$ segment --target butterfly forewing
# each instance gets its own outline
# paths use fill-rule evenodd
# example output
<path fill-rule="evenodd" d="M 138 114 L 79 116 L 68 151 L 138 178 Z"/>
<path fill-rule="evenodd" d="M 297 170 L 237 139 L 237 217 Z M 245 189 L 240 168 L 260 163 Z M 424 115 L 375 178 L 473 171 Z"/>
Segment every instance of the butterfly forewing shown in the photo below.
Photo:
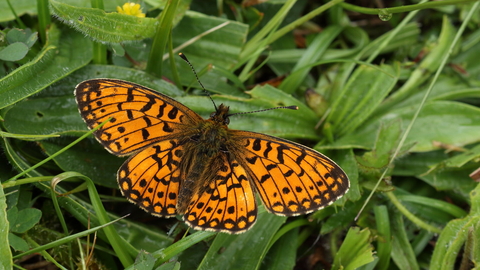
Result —
<path fill-rule="evenodd" d="M 219 169 L 216 173 L 211 181 L 204 181 L 209 184 L 202 189 L 202 192 L 196 193 L 193 197 L 184 217 L 185 222 L 194 228 L 203 230 L 220 231 L 232 233 L 240 233 L 249 229 L 256 221 L 257 208 L 253 191 L 247 174 L 243 167 L 228 154 L 222 154 Z"/>
<path fill-rule="evenodd" d="M 252 176 L 253 182 L 263 201 L 267 210 L 275 214 L 291 216 L 308 213 L 323 208 L 343 196 L 349 187 L 348 178 L 341 168 L 328 158 L 314 150 L 287 140 L 253 132 L 231 130 L 232 138 L 236 145 L 234 152 L 242 166 L 246 168 L 247 173 Z"/>
<path fill-rule="evenodd" d="M 95 136 L 107 150 L 116 155 L 127 155 L 158 141 L 175 137 L 186 128 L 191 126 L 199 121 L 204 121 L 200 116 L 185 106 L 169 97 L 137 84 L 111 79 L 95 79 L 82 82 L 76 88 L 75 93 L 79 110 L 88 127 L 92 129 L 107 119 L 112 118 L 103 127 L 95 132 Z"/>

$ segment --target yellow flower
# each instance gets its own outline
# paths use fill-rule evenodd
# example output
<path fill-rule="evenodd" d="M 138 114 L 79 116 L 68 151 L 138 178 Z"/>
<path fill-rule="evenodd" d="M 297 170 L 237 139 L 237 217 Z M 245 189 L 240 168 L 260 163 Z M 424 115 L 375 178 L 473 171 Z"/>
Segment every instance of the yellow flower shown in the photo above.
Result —
<path fill-rule="evenodd" d="M 117 6 L 117 12 L 121 14 L 125 14 L 143 18 L 145 15 L 146 14 L 142 13 L 140 4 L 137 4 L 129 2 L 123 5 L 123 7 L 121 7 Z"/>

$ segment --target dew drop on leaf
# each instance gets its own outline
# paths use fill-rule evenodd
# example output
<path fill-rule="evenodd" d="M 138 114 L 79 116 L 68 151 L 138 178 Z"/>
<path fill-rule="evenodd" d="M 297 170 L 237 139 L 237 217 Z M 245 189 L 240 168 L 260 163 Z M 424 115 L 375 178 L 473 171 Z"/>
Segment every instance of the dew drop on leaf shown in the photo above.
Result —
<path fill-rule="evenodd" d="M 391 13 L 385 9 L 380 9 L 378 14 L 379 18 L 383 21 L 389 21 L 392 17 L 392 13 Z"/>

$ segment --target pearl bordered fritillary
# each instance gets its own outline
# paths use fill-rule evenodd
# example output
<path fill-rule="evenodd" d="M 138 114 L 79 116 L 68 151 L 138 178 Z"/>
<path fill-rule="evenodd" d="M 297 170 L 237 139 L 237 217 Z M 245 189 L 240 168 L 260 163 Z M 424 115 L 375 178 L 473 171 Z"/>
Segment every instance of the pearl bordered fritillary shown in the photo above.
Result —
<path fill-rule="evenodd" d="M 118 170 L 118 183 L 123 194 L 127 199 L 153 215 L 163 217 L 172 217 L 181 213 L 185 222 L 194 229 L 223 232 L 233 234 L 245 232 L 256 222 L 257 213 L 254 190 L 258 192 L 265 207 L 269 212 L 279 215 L 292 216 L 309 213 L 329 205 L 346 193 L 349 187 L 349 180 L 343 170 L 330 159 L 317 151 L 284 139 L 254 132 L 228 129 L 229 119 L 229 107 L 222 104 L 206 120 L 184 105 L 167 96 L 137 84 L 115 79 L 91 79 L 76 85 L 75 94 L 80 114 L 90 129 L 111 118 L 104 126 L 94 132 L 96 139 L 111 153 L 118 156 L 132 155 Z"/>

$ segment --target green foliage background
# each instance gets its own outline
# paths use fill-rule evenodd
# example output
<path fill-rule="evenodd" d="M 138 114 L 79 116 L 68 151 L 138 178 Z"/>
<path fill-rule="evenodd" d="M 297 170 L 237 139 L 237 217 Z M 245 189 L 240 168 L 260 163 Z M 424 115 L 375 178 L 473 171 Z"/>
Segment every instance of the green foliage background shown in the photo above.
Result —
<path fill-rule="evenodd" d="M 0 191 L 0 269 L 21 268 L 35 260 L 48 262 L 62 269 L 123 269 L 480 269 L 480 191 L 479 178 L 480 138 L 480 20 L 479 1 L 454 0 L 425 2 L 405 1 L 401 5 L 380 9 L 362 6 L 363 1 L 269 1 L 262 3 L 215 1 L 146 0 L 141 3 L 145 18 L 115 13 L 124 2 L 113 0 L 74 1 L 70 0 L 17 0 L 0 2 L 0 114 L 1 118 Z M 187 55 L 216 104 L 225 103 L 235 112 L 245 112 L 285 105 L 297 105 L 300 111 L 278 110 L 232 117 L 230 128 L 256 131 L 303 142 L 330 156 L 348 173 L 351 183 L 349 192 L 333 205 L 307 216 L 288 218 L 268 214 L 261 205 L 258 220 L 252 229 L 241 235 L 191 231 L 178 219 L 160 219 L 149 216 L 121 197 L 116 182 L 116 171 L 124 160 L 111 155 L 95 141 L 80 117 L 72 91 L 80 81 L 95 78 L 114 78 L 135 82 L 171 96 L 207 118 L 214 106 L 203 94 L 190 69 L 176 54 L 180 51 Z M 270 85 L 261 83 L 276 78 Z"/>

